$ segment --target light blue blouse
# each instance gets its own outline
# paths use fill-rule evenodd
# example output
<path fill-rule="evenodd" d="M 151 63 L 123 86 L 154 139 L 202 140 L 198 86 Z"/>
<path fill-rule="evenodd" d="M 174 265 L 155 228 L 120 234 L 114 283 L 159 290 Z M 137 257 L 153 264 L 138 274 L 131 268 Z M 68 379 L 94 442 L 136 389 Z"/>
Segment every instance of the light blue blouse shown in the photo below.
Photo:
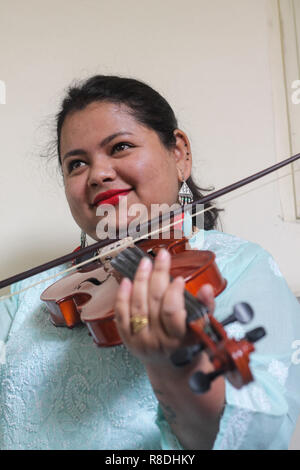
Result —
<path fill-rule="evenodd" d="M 0 303 L 0 339 L 5 346 L 0 355 L 0 449 L 181 449 L 180 444 L 172 433 L 159 408 L 142 364 L 128 352 L 124 346 L 100 349 L 94 345 L 84 326 L 71 329 L 54 327 L 50 322 L 46 307 L 39 299 L 41 292 L 53 282 L 49 281 Z M 300 360 L 296 350 L 300 337 L 300 306 L 288 287 L 272 257 L 257 245 L 217 231 L 200 231 L 191 240 L 192 247 L 212 250 L 216 253 L 218 266 L 228 282 L 227 288 L 216 300 L 215 315 L 220 321 L 230 314 L 235 303 L 242 301 L 250 302 L 256 315 L 250 325 L 231 324 L 226 328 L 229 334 L 241 339 L 249 329 L 262 325 L 267 329 L 267 336 L 256 344 L 256 352 L 252 354 L 251 367 L 256 381 L 240 390 L 236 390 L 226 381 L 226 404 L 213 449 L 287 449 L 300 410 Z M 12 290 L 16 291 L 32 283 L 32 278 L 12 286 Z M 34 280 L 46 278 L 49 272 L 36 276 Z"/>

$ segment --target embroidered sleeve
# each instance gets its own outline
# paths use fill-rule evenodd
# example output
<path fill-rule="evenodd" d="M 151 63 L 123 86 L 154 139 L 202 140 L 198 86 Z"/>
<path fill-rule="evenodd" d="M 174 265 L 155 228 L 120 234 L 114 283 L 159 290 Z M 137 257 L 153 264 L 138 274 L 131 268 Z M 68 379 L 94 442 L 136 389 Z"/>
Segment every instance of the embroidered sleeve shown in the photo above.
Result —
<path fill-rule="evenodd" d="M 255 245 L 245 243 L 223 263 L 222 271 L 228 282 L 227 288 L 216 300 L 217 307 L 215 313 L 217 319 L 222 320 L 230 314 L 234 305 L 238 302 L 248 302 L 254 310 L 256 318 L 248 325 L 232 324 L 227 327 L 228 335 L 241 339 L 247 331 L 262 325 L 266 330 L 266 336 L 255 345 L 256 351 L 251 356 L 251 368 L 255 381 L 237 391 L 226 379 L 226 403 L 213 449 L 217 450 L 262 449 L 266 450 L 279 449 L 287 449 L 296 423 L 300 408 L 299 384 L 300 380 L 300 360 L 292 361 L 296 356 L 293 347 L 300 338 L 300 307 L 296 299 L 289 289 L 276 263 L 268 253 Z M 160 410 L 157 421 L 161 431 L 163 449 L 181 449 L 180 445 L 164 419 Z"/>
<path fill-rule="evenodd" d="M 247 253 L 240 253 L 240 262 L 246 266 L 238 277 L 230 274 L 234 267 L 227 264 L 226 269 L 229 280 L 234 277 L 234 282 L 229 282 L 228 287 L 217 301 L 217 308 L 215 314 L 218 319 L 224 319 L 238 301 L 248 302 L 255 311 L 255 319 L 248 325 L 233 324 L 227 328 L 228 334 L 240 338 L 244 336 L 246 332 L 258 326 L 263 326 L 266 330 L 266 336 L 255 344 L 256 351 L 251 356 L 251 369 L 254 377 L 254 381 L 240 390 L 233 388 L 230 383 L 226 382 L 226 405 L 215 444 L 213 449 L 287 449 L 291 438 L 300 408 L 300 398 L 297 389 L 300 379 L 300 366 L 292 363 L 294 341 L 300 336 L 300 307 L 296 299 L 289 289 L 275 261 L 266 251 L 258 248 L 256 256 L 247 262 Z"/>
<path fill-rule="evenodd" d="M 160 430 L 161 438 L 161 446 L 162 450 L 183 450 L 183 449 L 178 440 L 172 431 L 167 421 L 164 416 L 161 408 L 159 404 L 158 406 L 156 422 L 156 423 Z"/>

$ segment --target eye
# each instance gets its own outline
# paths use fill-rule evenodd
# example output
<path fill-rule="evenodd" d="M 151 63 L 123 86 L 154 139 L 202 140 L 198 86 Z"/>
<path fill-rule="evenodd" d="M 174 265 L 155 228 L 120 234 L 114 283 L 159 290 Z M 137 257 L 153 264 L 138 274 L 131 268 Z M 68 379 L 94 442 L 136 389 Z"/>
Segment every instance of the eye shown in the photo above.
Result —
<path fill-rule="evenodd" d="M 126 142 L 119 142 L 113 146 L 112 151 L 111 153 L 113 154 L 117 152 L 121 152 L 128 149 L 128 148 L 132 148 L 134 147 L 133 145 Z"/>
<path fill-rule="evenodd" d="M 70 161 L 67 168 L 68 168 L 68 172 L 70 173 L 74 170 L 80 168 L 81 166 L 86 164 L 86 163 L 80 160 L 72 160 L 74 161 Z"/>

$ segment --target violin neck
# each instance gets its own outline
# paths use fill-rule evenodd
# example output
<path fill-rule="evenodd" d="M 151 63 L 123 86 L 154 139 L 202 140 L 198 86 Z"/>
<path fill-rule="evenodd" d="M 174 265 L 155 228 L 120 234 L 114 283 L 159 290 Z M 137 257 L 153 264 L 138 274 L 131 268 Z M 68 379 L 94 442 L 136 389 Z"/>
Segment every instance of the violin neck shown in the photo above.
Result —
<path fill-rule="evenodd" d="M 111 264 L 115 270 L 124 276 L 133 281 L 137 268 L 142 258 L 148 255 L 139 248 L 135 246 L 136 247 L 131 247 L 124 250 L 116 257 L 111 260 Z M 190 293 L 185 289 L 184 295 L 186 312 L 187 312 L 187 323 L 193 322 L 200 318 L 204 317 L 208 313 L 208 309 L 201 301 L 197 299 Z"/>

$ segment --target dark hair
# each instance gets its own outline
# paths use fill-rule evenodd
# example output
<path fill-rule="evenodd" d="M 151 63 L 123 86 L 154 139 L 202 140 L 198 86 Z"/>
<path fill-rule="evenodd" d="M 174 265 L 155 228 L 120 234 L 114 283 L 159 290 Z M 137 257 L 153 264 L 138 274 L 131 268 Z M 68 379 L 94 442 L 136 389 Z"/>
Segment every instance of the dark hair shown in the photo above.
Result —
<path fill-rule="evenodd" d="M 68 89 L 67 94 L 62 103 L 61 108 L 56 117 L 57 143 L 57 151 L 60 165 L 60 142 L 62 126 L 67 115 L 73 112 L 81 110 L 93 102 L 98 101 L 105 101 L 118 104 L 123 104 L 127 106 L 129 111 L 138 122 L 155 131 L 166 148 L 171 148 L 175 145 L 176 141 L 174 134 L 174 130 L 178 128 L 177 120 L 172 109 L 166 100 L 156 91 L 146 84 L 135 79 L 113 76 L 95 75 L 77 86 L 72 86 Z M 216 223 L 218 215 L 218 209 L 212 208 L 205 212 L 204 223 L 204 228 L 207 230 L 213 229 Z M 200 191 L 207 191 L 197 186 L 191 175 L 186 181 L 193 194 L 194 200 L 201 199 L 203 196 Z M 210 206 L 209 203 L 204 205 L 205 208 Z"/>

